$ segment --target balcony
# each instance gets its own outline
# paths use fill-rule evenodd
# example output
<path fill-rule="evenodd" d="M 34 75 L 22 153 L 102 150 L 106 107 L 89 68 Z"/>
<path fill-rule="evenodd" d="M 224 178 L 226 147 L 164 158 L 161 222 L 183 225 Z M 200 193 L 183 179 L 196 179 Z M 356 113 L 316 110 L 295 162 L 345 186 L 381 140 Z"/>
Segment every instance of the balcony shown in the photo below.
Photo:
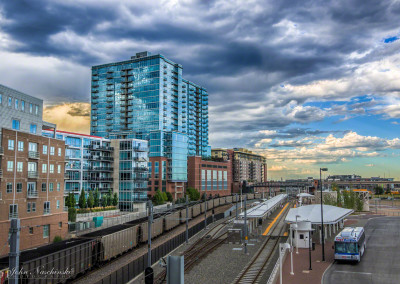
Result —
<path fill-rule="evenodd" d="M 113 178 L 111 177 L 89 177 L 85 176 L 87 177 L 83 177 L 83 180 L 93 181 L 106 182 L 112 182 L 113 180 Z"/>
<path fill-rule="evenodd" d="M 3 155 L 4 155 L 4 148 L 2 147 L 0 147 L 0 156 Z"/>
<path fill-rule="evenodd" d="M 27 198 L 29 199 L 38 198 L 38 191 L 36 190 L 28 190 L 27 193 Z"/>
<path fill-rule="evenodd" d="M 14 219 L 18 218 L 18 212 L 11 212 L 13 213 L 9 213 L 9 219 Z"/>
<path fill-rule="evenodd" d="M 111 93 L 110 91 L 106 93 L 106 97 L 113 97 L 114 96 L 114 92 L 112 91 Z"/>
<path fill-rule="evenodd" d="M 148 170 L 148 168 L 146 167 L 133 167 L 133 170 L 136 172 L 147 172 Z"/>
<path fill-rule="evenodd" d="M 3 171 L 4 170 L 0 169 L 0 180 L 3 176 Z"/>
<path fill-rule="evenodd" d="M 39 159 L 39 152 L 37 151 L 29 151 L 28 153 L 28 157 L 31 159 Z"/>
<path fill-rule="evenodd" d="M 50 214 L 50 208 L 45 208 L 43 213 L 45 214 L 43 215 Z"/>
<path fill-rule="evenodd" d="M 150 148 L 141 146 L 137 146 L 132 148 L 134 149 L 134 150 L 138 152 L 146 152 L 150 150 L 148 149 Z"/>
<path fill-rule="evenodd" d="M 91 171 L 105 171 L 109 172 L 113 171 L 113 167 L 106 167 L 96 166 L 94 167 L 89 167 L 88 170 Z"/>
<path fill-rule="evenodd" d="M 63 210 L 64 212 L 68 212 L 68 206 L 63 206 Z"/>
<path fill-rule="evenodd" d="M 28 178 L 31 179 L 37 179 L 39 175 L 38 176 L 38 171 L 28 171 Z"/>
<path fill-rule="evenodd" d="M 64 176 L 65 181 L 66 180 L 70 179 L 70 177 L 68 173 L 65 173 Z"/>

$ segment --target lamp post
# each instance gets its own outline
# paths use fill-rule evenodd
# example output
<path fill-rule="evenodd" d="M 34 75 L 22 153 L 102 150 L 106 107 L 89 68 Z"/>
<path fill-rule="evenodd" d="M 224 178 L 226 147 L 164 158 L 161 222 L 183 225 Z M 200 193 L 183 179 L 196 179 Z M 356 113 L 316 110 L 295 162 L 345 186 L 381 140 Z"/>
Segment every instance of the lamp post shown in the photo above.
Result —
<path fill-rule="evenodd" d="M 320 168 L 320 184 L 321 202 L 321 221 L 322 239 L 322 261 L 325 261 L 324 244 L 324 232 L 323 215 L 323 199 L 322 182 L 322 171 L 328 171 L 328 168 Z"/>
<path fill-rule="evenodd" d="M 294 216 L 296 217 L 296 232 L 295 236 L 296 236 L 295 242 L 296 246 L 296 254 L 298 254 L 298 223 L 297 218 L 302 216 L 299 215 Z"/>

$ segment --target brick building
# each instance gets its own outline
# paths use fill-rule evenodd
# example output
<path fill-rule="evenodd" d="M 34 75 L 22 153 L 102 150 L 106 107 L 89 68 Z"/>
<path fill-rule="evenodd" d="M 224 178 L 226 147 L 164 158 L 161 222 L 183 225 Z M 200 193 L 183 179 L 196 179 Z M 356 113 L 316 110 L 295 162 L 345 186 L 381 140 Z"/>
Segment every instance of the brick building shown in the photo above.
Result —
<path fill-rule="evenodd" d="M 148 190 L 148 194 L 152 196 L 155 194 L 156 190 L 163 192 L 170 192 L 174 199 L 181 198 L 184 196 L 186 182 L 178 181 L 172 181 L 167 178 L 171 176 L 172 167 L 169 164 L 169 160 L 165 157 L 149 157 L 149 173 Z"/>
<path fill-rule="evenodd" d="M 68 229 L 68 214 L 64 209 L 64 191 L 65 147 L 64 141 L 8 129 L 1 128 L 0 167 L 0 243 L 5 244 L 7 240 L 10 226 L 10 219 L 14 217 L 21 220 L 20 246 L 21 250 L 52 242 L 55 236 L 66 237 Z M 1 255 L 8 254 L 8 245 L 1 250 Z"/>
<path fill-rule="evenodd" d="M 216 195 L 223 196 L 231 194 L 232 172 L 232 165 L 230 160 L 218 162 L 206 160 L 202 160 L 202 157 L 198 156 L 189 156 L 188 159 L 188 187 L 192 187 L 198 189 L 201 195 L 205 193 L 209 196 L 210 195 L 214 196 Z"/>

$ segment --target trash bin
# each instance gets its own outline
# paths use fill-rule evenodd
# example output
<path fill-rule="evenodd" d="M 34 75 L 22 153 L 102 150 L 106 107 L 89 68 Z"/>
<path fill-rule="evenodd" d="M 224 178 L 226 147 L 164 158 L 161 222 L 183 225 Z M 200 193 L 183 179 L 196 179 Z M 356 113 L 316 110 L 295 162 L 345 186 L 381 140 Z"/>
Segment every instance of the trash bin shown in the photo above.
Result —
<path fill-rule="evenodd" d="M 315 244 L 317 243 L 313 242 L 312 245 L 312 249 L 314 252 L 315 248 Z"/>

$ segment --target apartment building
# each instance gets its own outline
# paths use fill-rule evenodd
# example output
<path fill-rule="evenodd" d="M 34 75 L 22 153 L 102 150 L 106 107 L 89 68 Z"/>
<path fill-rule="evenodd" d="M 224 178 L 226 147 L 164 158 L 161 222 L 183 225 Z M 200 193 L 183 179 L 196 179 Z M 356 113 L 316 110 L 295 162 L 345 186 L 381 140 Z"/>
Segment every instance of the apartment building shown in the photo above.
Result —
<path fill-rule="evenodd" d="M 65 145 L 63 141 L 5 128 L 1 128 L 1 141 L 2 149 L 0 153 L 0 243 L 4 244 L 8 238 L 11 217 L 21 219 L 20 248 L 25 249 L 52 242 L 55 236 L 66 237 L 67 231 L 68 214 L 64 207 L 64 181 L 65 159 Z M 8 245 L 1 251 L 1 255 L 8 253 Z"/>

